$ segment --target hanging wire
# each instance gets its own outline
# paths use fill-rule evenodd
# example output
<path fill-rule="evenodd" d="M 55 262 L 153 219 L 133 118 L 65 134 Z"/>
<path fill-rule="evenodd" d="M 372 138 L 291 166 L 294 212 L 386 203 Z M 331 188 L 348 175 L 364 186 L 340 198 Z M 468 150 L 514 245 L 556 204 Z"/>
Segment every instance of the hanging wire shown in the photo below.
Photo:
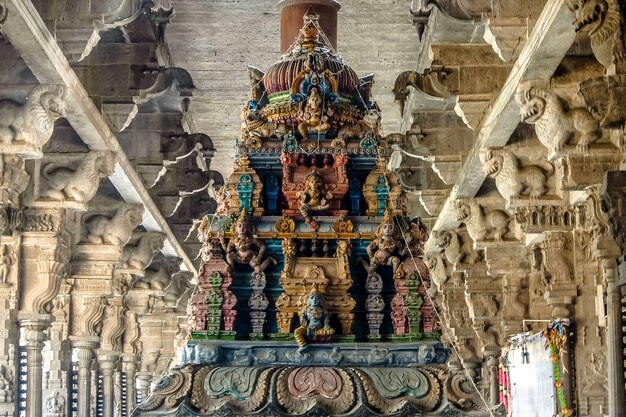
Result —
<path fill-rule="evenodd" d="M 487 401 L 479 388 L 467 369 L 465 368 L 463 358 L 455 344 L 454 340 L 443 320 L 437 308 L 437 304 L 428 291 L 414 255 L 412 251 L 408 251 L 410 255 L 413 264 L 417 272 L 421 286 L 424 287 L 424 293 L 427 298 L 433 307 L 436 316 L 442 330 L 449 342 L 451 347 L 463 365 L 463 370 L 467 378 L 476 391 L 485 408 L 489 413 L 491 417 L 495 417 L 492 406 Z M 382 170 L 388 195 L 390 195 L 391 191 L 387 175 L 389 174 L 387 167 L 383 163 Z M 406 234 L 401 232 L 402 237 L 407 248 L 409 244 Z M 381 150 L 380 145 L 377 145 L 377 153 L 380 160 L 383 156 Z M 382 135 L 382 125 L 380 129 L 377 139 L 380 139 L 380 135 Z M 398 220 L 396 219 L 397 226 L 401 231 L 401 226 Z M 380 115 L 379 111 L 375 109 L 371 109 L 374 111 Z"/>

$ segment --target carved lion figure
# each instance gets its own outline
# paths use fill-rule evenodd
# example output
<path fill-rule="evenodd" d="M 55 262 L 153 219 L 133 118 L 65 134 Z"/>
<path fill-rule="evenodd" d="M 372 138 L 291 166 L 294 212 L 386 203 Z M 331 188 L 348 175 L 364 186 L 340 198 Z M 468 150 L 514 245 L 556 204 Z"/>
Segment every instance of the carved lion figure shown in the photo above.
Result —
<path fill-rule="evenodd" d="M 58 200 L 72 200 L 80 202 L 88 202 L 95 194 L 100 184 L 100 180 L 105 177 L 112 175 L 114 168 L 115 160 L 113 152 L 103 151 L 90 151 L 80 162 L 76 169 L 60 166 L 56 163 L 50 163 L 44 166 L 42 170 L 42 176 L 48 180 L 49 189 L 42 193 L 42 197 Z"/>
<path fill-rule="evenodd" d="M 533 165 L 521 166 L 518 158 L 511 152 L 503 148 L 501 149 L 490 149 L 480 154 L 483 164 L 483 171 L 490 177 L 495 179 L 497 189 L 507 202 L 510 202 L 512 198 L 516 198 L 527 194 L 531 200 L 536 200 L 547 192 L 547 177 L 552 175 L 554 169 L 552 164 L 544 160 L 538 163 L 542 165 Z"/>
<path fill-rule="evenodd" d="M 9 99 L 0 100 L 0 143 L 10 144 L 17 142 L 23 142 L 32 144 L 38 148 L 44 145 L 52 135 L 54 123 L 58 118 L 65 117 L 65 106 L 66 98 L 64 86 L 42 84 L 33 88 L 29 94 L 26 101 L 23 105 Z"/>
<path fill-rule="evenodd" d="M 434 230 L 431 235 L 434 240 L 435 247 L 444 252 L 446 260 L 452 265 L 456 267 L 465 263 L 471 265 L 475 265 L 480 259 L 479 253 L 472 248 L 468 241 L 464 243 L 456 232 L 447 230 Z"/>
<path fill-rule="evenodd" d="M 181 258 L 167 257 L 157 272 L 154 270 L 146 270 L 144 278 L 134 284 L 134 288 L 147 288 L 161 290 L 165 289 L 170 284 L 173 277 L 180 269 Z"/>
<path fill-rule="evenodd" d="M 129 268 L 141 270 L 143 271 L 151 262 L 156 252 L 162 249 L 165 241 L 165 234 L 158 232 L 144 232 L 136 245 L 129 245 L 125 246 L 122 253 L 121 262 L 124 265 Z"/>
<path fill-rule="evenodd" d="M 626 61 L 626 52 L 624 34 L 624 24 L 620 12 L 620 6 L 617 0 L 568 0 L 567 5 L 574 14 L 574 22 L 576 31 L 583 31 L 588 32 L 591 42 L 592 49 L 596 58 L 603 66 L 607 67 L 613 64 Z"/>
<path fill-rule="evenodd" d="M 458 221 L 465 223 L 467 229 L 470 236 L 475 242 L 484 240 L 490 236 L 497 241 L 501 241 L 508 232 L 509 228 L 510 217 L 506 212 L 496 209 L 485 212 L 481 206 L 476 201 L 470 200 L 457 200 L 456 205 L 456 215 Z"/>
<path fill-rule="evenodd" d="M 132 235 L 132 231 L 141 223 L 144 210 L 144 206 L 140 204 L 125 204 L 118 209 L 112 218 L 99 214 L 90 216 L 86 215 L 83 222 L 87 230 L 87 238 L 90 242 L 98 244 L 113 244 L 122 246 L 128 243 Z"/>
<path fill-rule="evenodd" d="M 587 109 L 581 108 L 568 109 L 563 100 L 554 93 L 548 90 L 538 88 L 528 83 L 522 83 L 518 88 L 515 98 L 520 107 L 521 121 L 530 124 L 534 124 L 536 133 L 539 140 L 549 151 L 549 159 L 553 158 L 574 135 L 579 134 L 577 146 L 578 152 L 586 152 L 590 144 L 600 137 L 599 122 L 590 113 Z"/>

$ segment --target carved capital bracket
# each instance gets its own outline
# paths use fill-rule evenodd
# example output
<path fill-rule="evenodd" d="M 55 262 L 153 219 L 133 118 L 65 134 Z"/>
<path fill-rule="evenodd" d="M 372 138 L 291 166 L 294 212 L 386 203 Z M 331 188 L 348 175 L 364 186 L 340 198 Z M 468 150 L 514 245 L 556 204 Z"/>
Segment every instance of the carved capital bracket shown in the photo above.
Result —
<path fill-rule="evenodd" d="M 27 159 L 40 159 L 43 155 L 42 148 L 49 140 L 53 132 L 55 122 L 58 118 L 65 117 L 68 96 L 64 87 L 57 85 L 41 84 L 31 90 L 23 104 L 17 102 L 11 99 L 0 99 L 0 153 L 18 155 Z"/>
<path fill-rule="evenodd" d="M 70 259 L 70 238 L 67 232 L 63 231 L 65 214 L 62 210 L 58 209 L 41 211 L 29 209 L 26 214 L 25 231 L 22 236 L 22 270 L 21 277 L 28 277 L 21 282 L 21 307 L 23 311 L 35 312 L 41 314 L 49 314 L 52 308 L 52 302 L 59 292 L 67 273 L 66 267 Z"/>

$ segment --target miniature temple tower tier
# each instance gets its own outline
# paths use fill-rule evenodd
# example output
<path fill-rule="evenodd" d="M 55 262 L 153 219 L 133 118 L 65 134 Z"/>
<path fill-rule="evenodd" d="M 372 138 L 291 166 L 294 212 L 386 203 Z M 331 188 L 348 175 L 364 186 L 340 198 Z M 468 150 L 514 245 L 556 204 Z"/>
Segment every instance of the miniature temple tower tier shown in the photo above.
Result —
<path fill-rule="evenodd" d="M 199 239 L 204 245 L 201 254 L 204 263 L 199 293 L 192 296 L 195 328 L 192 337 L 262 341 L 291 349 L 305 356 L 323 345 L 370 341 L 381 342 L 432 337 L 432 325 L 423 326 L 432 316 L 432 306 L 425 298 L 424 284 L 429 282 L 428 270 L 423 265 L 420 248 L 428 233 L 415 233 L 416 223 L 408 220 L 398 177 L 387 169 L 388 150 L 385 139 L 380 136 L 380 113 L 371 96 L 372 74 L 360 79 L 330 45 L 315 10 L 302 10 L 304 22 L 296 40 L 279 61 L 265 71 L 250 66 L 251 98 L 242 109 L 241 135 L 237 143 L 233 173 L 218 194 L 218 208 L 200 223 Z"/>

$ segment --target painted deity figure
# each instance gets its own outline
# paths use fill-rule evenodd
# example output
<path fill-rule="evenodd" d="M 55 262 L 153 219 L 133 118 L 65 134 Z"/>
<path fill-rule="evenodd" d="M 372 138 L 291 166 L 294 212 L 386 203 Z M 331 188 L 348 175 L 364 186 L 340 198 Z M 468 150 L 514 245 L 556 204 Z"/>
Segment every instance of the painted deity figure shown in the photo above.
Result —
<path fill-rule="evenodd" d="M 370 261 L 369 265 L 364 259 L 360 260 L 364 268 L 370 273 L 374 271 L 380 265 L 391 265 L 393 268 L 394 275 L 401 261 L 399 257 L 393 254 L 402 253 L 404 249 L 401 240 L 395 238 L 395 228 L 393 216 L 388 209 L 385 213 L 382 223 L 378 227 L 375 235 L 375 239 L 368 245 L 366 249 Z"/>
<path fill-rule="evenodd" d="M 310 214 L 310 210 L 323 210 L 329 208 L 329 201 L 333 196 L 332 192 L 324 190 L 324 185 L 322 176 L 317 172 L 313 172 L 306 177 L 303 191 L 299 193 L 300 205 L 300 211 L 304 218 L 311 228 L 315 230 L 317 225 L 313 220 Z"/>
<path fill-rule="evenodd" d="M 328 313 L 324 305 L 324 299 L 323 295 L 319 290 L 316 284 L 307 296 L 305 305 L 303 309 L 300 313 L 300 327 L 296 328 L 294 332 L 294 336 L 299 347 L 299 353 L 305 349 L 307 338 L 318 336 L 329 336 L 335 333 L 334 329 L 330 327 Z"/>
<path fill-rule="evenodd" d="M 226 260 L 232 270 L 235 266 L 235 263 L 248 264 L 253 268 L 256 273 L 262 272 L 272 263 L 276 264 L 276 260 L 271 257 L 267 258 L 261 262 L 267 246 L 260 240 L 254 236 L 254 227 L 250 220 L 246 209 L 243 209 L 232 229 L 236 235 L 227 244 L 223 238 L 221 242 L 226 254 Z"/>
<path fill-rule="evenodd" d="M 303 121 L 298 127 L 298 129 L 303 138 L 307 138 L 309 129 L 320 133 L 324 133 L 330 129 L 330 125 L 328 121 L 328 117 L 324 114 L 324 106 L 321 94 L 317 86 L 313 86 L 310 90 L 306 103 L 301 113 Z"/>

